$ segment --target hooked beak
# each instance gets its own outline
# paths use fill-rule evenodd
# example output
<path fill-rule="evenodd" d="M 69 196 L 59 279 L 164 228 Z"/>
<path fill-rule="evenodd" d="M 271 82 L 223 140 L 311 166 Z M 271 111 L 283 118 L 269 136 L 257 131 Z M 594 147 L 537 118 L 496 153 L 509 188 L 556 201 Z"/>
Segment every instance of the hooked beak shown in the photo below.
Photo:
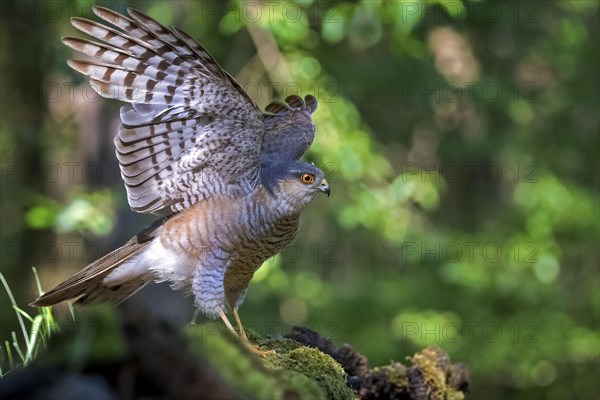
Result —
<path fill-rule="evenodd" d="M 328 198 L 330 195 L 330 188 L 326 180 L 324 178 L 319 187 L 319 189 L 321 192 L 326 194 Z"/>

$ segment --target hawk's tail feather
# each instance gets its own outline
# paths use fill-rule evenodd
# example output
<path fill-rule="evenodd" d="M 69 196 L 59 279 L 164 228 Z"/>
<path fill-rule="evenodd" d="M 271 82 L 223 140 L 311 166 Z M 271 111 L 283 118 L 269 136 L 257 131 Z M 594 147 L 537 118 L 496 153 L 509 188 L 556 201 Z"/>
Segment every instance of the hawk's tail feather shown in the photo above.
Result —
<path fill-rule="evenodd" d="M 48 306 L 56 304 L 63 301 L 73 299 L 82 296 L 83 303 L 90 303 L 84 299 L 105 298 L 110 297 L 106 289 L 113 292 L 122 296 L 122 292 L 118 286 L 115 291 L 102 284 L 107 276 L 126 261 L 138 253 L 145 245 L 137 245 L 130 242 L 94 262 L 54 288 L 41 296 L 29 305 L 34 306 Z M 106 292 L 101 296 L 102 291 Z"/>
<path fill-rule="evenodd" d="M 94 287 L 88 292 L 77 300 L 76 305 L 87 305 L 95 303 L 104 302 L 115 304 L 121 303 L 123 301 L 134 294 L 148 284 L 150 280 L 145 276 L 141 277 L 119 285 L 109 286 L 111 285 L 101 284 Z"/>
<path fill-rule="evenodd" d="M 53 305 L 63 301 L 80 297 L 77 304 L 87 304 L 98 301 L 107 301 L 119 303 L 129 297 L 146 284 L 154 279 L 145 266 L 137 264 L 136 256 L 140 255 L 145 248 L 160 232 L 163 224 L 168 217 L 160 219 L 132 238 L 123 246 L 98 259 L 65 281 L 41 296 L 29 305 L 39 307 Z M 114 271 L 119 272 L 120 277 L 106 282 L 105 278 Z M 115 271 L 121 266 L 125 267 L 123 272 Z"/>

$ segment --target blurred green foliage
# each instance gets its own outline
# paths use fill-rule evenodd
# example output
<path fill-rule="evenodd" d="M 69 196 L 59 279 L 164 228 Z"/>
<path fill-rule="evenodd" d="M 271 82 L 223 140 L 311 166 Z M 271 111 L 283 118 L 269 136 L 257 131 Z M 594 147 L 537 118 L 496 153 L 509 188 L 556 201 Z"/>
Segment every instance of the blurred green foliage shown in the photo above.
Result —
<path fill-rule="evenodd" d="M 597 398 L 600 350 L 599 213 L 599 51 L 598 3 L 594 1 L 468 1 L 446 0 L 321 2 L 226 2 L 206 1 L 142 2 L 138 6 L 162 22 L 181 26 L 200 42 L 238 79 L 260 106 L 293 93 L 316 95 L 320 105 L 314 116 L 318 135 L 308 157 L 327 171 L 333 197 L 319 200 L 306 214 L 299 241 L 258 270 L 241 313 L 255 331 L 281 333 L 292 323 L 304 324 L 337 341 L 349 342 L 376 364 L 400 360 L 427 345 L 438 344 L 472 369 L 473 398 Z M 0 130 L 2 166 L 2 268 L 23 304 L 31 300 L 35 292 L 28 265 L 36 265 L 54 283 L 89 260 L 80 254 L 67 264 L 48 255 L 43 244 L 75 240 L 106 245 L 123 241 L 153 219 L 129 213 L 111 147 L 118 104 L 87 96 L 83 79 L 68 69 L 64 60 L 72 56 L 58 38 L 75 33 L 68 23 L 68 16 L 92 17 L 89 1 L 39 2 L 2 2 L 2 123 Z M 125 5 L 111 0 L 97 3 L 124 11 Z M 71 180 L 67 162 L 79 162 Z M 10 304 L 2 299 L 3 323 Z M 57 180 L 50 166 L 61 167 Z M 82 166 L 92 163 L 96 169 L 87 172 Z M 37 252 L 27 247 L 41 242 Z"/>

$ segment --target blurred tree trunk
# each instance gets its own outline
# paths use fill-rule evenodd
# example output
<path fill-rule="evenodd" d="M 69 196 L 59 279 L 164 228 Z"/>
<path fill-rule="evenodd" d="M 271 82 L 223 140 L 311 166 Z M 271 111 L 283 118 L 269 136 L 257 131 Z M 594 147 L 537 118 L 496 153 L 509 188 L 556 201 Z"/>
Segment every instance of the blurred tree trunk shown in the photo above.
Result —
<path fill-rule="evenodd" d="M 1 210 L 2 269 L 4 273 L 16 274 L 31 274 L 29 267 L 39 263 L 44 254 L 42 247 L 52 239 L 50 232 L 28 228 L 23 217 L 35 194 L 43 194 L 47 191 L 43 172 L 44 165 L 43 136 L 44 124 L 47 114 L 47 107 L 43 85 L 48 65 L 44 61 L 45 49 L 49 31 L 48 20 L 41 11 L 40 3 L 34 0 L 24 1 L 13 0 L 1 2 L 1 31 L 0 52 L 1 58 L 2 106 L 3 112 L 0 129 L 2 136 L 2 148 L 0 152 L 2 159 L 2 192 L 0 196 Z M 17 278 L 11 279 L 12 283 L 27 281 Z M 13 287 L 13 291 L 20 293 L 22 288 Z"/>

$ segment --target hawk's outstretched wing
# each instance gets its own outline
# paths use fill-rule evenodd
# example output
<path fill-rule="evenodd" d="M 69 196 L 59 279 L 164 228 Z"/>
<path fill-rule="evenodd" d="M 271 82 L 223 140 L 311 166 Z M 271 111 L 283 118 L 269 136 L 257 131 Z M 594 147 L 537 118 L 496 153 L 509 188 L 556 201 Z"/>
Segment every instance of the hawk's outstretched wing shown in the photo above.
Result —
<path fill-rule="evenodd" d="M 262 148 L 263 152 L 261 162 L 268 164 L 276 164 L 287 161 L 298 160 L 308 149 L 312 143 L 315 136 L 315 127 L 311 116 L 317 108 L 317 101 L 314 96 L 308 95 L 303 99 L 295 94 L 286 98 L 284 103 L 273 102 L 267 106 L 266 111 L 270 114 L 265 114 L 265 133 Z"/>
<path fill-rule="evenodd" d="M 178 28 L 168 29 L 153 19 L 136 10 L 128 9 L 129 17 L 102 7 L 93 7 L 94 14 L 121 29 L 118 30 L 87 19 L 73 18 L 72 25 L 107 44 L 76 38 L 64 38 L 64 42 L 70 47 L 91 57 L 93 61 L 70 61 L 69 65 L 77 71 L 90 76 L 91 86 L 102 96 L 121 100 L 132 104 L 121 109 L 122 126 L 115 140 L 122 176 L 125 182 L 130 206 L 136 212 L 163 214 L 179 211 L 205 198 L 215 196 L 239 196 L 252 190 L 257 183 L 265 121 L 259 109 L 234 79 L 224 71 L 200 44 Z"/>

